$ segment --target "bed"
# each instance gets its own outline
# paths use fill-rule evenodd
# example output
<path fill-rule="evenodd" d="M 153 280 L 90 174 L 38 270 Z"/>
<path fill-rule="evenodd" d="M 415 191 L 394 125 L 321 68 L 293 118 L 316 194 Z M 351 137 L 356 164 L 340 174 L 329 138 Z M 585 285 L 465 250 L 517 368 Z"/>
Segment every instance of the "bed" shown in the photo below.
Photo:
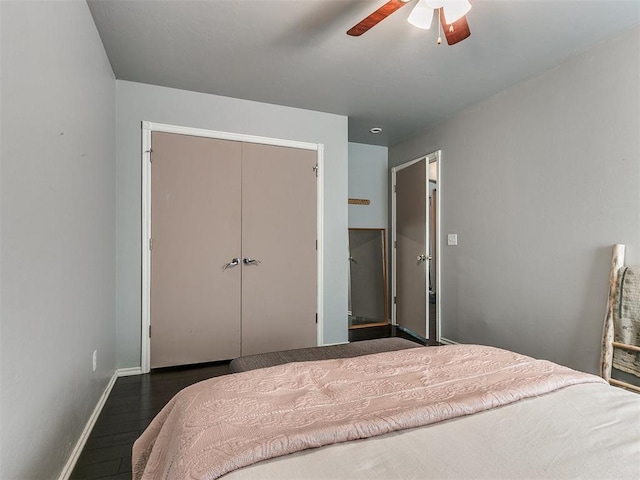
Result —
<path fill-rule="evenodd" d="M 549 362 L 492 347 L 475 345 L 455 345 L 438 347 L 420 347 L 348 358 L 290 363 L 213 378 L 186 388 L 169 402 L 133 446 L 133 479 L 212 479 L 222 477 L 226 480 L 309 479 L 342 479 L 505 478 L 547 478 L 640 479 L 640 396 L 607 384 L 603 379 Z"/>

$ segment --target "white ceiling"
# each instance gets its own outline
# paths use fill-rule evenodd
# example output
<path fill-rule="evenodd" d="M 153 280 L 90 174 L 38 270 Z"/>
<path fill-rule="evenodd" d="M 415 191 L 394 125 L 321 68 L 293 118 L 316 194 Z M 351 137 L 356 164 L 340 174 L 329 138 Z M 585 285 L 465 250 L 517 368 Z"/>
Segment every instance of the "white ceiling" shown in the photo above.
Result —
<path fill-rule="evenodd" d="M 473 7 L 467 17 L 472 37 L 455 46 L 437 45 L 435 29 L 420 31 L 406 22 L 415 0 L 360 37 L 350 37 L 344 32 L 383 4 L 387 0 L 87 0 L 116 77 L 120 79 L 339 114 L 349 116 L 349 141 L 390 146 L 517 82 L 540 73 L 602 41 L 640 24 L 640 0 L 471 0 Z M 367 131 L 372 127 L 383 127 L 383 133 L 374 136 Z"/>

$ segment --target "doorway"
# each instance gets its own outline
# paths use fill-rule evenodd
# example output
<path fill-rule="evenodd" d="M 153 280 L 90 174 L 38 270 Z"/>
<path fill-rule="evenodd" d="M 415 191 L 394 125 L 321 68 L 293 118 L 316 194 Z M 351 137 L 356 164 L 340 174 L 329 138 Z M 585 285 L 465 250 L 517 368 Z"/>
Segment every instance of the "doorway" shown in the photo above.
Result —
<path fill-rule="evenodd" d="M 400 165 L 391 169 L 392 188 L 392 324 L 429 343 L 437 343 L 439 339 L 440 311 L 440 248 L 439 242 L 441 199 L 440 176 L 440 166 L 441 152 L 437 151 L 428 155 Z"/>

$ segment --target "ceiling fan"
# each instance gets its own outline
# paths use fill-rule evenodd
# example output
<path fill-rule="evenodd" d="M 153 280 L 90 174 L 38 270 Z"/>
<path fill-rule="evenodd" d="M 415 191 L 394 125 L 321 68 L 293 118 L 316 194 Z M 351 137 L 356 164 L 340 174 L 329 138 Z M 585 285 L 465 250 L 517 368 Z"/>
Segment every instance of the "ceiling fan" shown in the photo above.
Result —
<path fill-rule="evenodd" d="M 471 4 L 466 0 L 418 0 L 407 21 L 418 28 L 429 29 L 433 20 L 433 12 L 437 11 L 438 24 L 441 24 L 448 44 L 453 45 L 465 39 L 470 36 L 470 30 L 466 18 L 466 14 L 471 8 Z M 351 36 L 360 36 L 412 0 L 390 0 L 346 32 Z M 441 43 L 440 36 L 437 43 Z"/>

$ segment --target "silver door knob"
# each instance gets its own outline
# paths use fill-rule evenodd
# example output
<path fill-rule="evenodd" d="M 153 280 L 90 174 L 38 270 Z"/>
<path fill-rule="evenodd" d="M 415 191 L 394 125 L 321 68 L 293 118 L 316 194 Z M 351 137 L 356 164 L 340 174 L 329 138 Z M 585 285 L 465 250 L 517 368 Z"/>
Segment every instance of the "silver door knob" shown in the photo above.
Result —
<path fill-rule="evenodd" d="M 222 267 L 223 272 L 224 271 L 229 268 L 235 267 L 235 266 L 239 265 L 240 261 L 240 259 L 238 258 L 233 258 L 232 261 L 226 264 Z"/>
<path fill-rule="evenodd" d="M 251 259 L 250 257 L 246 257 L 243 259 L 243 263 L 246 265 L 256 265 L 256 266 L 261 263 L 261 261 L 256 259 Z"/>

